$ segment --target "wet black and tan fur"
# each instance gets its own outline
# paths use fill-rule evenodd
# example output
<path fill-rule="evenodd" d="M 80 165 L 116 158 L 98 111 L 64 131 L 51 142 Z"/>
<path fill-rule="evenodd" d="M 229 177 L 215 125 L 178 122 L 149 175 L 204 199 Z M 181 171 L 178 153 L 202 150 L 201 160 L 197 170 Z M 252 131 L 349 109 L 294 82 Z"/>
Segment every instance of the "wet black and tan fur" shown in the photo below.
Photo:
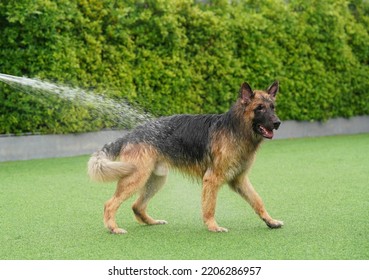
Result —
<path fill-rule="evenodd" d="M 139 222 L 151 225 L 166 224 L 166 221 L 154 219 L 147 214 L 146 209 L 149 201 L 160 189 L 164 185 L 169 169 L 174 168 L 195 177 L 202 179 L 202 212 L 203 220 L 209 231 L 226 233 L 227 229 L 219 226 L 214 217 L 215 213 L 217 194 L 221 186 L 226 184 L 248 202 L 264 222 L 271 228 L 280 228 L 284 223 L 274 219 L 268 214 L 260 197 L 251 184 L 247 175 L 252 164 L 257 150 L 264 138 L 273 138 L 273 129 L 278 129 L 280 122 L 275 112 L 275 98 L 279 87 L 278 82 L 274 82 L 267 90 L 257 90 L 253 91 L 247 83 L 242 84 L 237 100 L 227 113 L 221 114 L 187 115 L 177 115 L 159 118 L 137 127 L 126 135 L 112 143 L 107 144 L 99 151 L 93 154 L 88 163 L 88 173 L 92 179 L 103 182 L 110 181 L 118 181 L 116 190 L 112 198 L 105 203 L 104 214 L 104 224 L 113 233 L 127 233 L 124 229 L 119 228 L 115 219 L 116 213 L 121 203 L 136 193 L 140 194 L 132 207 L 135 216 Z"/>

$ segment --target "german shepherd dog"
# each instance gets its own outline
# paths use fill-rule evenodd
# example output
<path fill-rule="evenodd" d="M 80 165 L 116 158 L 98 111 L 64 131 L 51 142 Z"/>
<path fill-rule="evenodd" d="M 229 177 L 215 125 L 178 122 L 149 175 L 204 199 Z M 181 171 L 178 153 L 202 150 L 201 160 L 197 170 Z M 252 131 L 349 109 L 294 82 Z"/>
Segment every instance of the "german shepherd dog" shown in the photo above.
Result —
<path fill-rule="evenodd" d="M 122 203 L 138 191 L 139 196 L 132 206 L 135 217 L 141 224 L 156 225 L 166 224 L 166 221 L 154 219 L 147 214 L 146 209 L 149 201 L 165 183 L 169 168 L 174 168 L 195 177 L 202 179 L 202 219 L 210 232 L 227 232 L 227 229 L 218 225 L 214 217 L 218 192 L 221 186 L 226 183 L 237 193 L 246 200 L 269 228 L 280 228 L 284 223 L 274 219 L 268 214 L 260 197 L 251 184 L 247 175 L 252 164 L 257 150 L 264 138 L 272 139 L 274 129 L 278 129 L 281 123 L 275 112 L 275 99 L 280 85 L 275 81 L 266 91 L 260 90 L 252 90 L 248 83 L 243 83 L 240 89 L 238 99 L 228 112 L 222 114 L 178 115 L 162 117 L 139 126 L 114 142 L 107 144 L 99 151 L 93 154 L 88 163 L 88 172 L 91 179 L 102 182 L 118 181 L 115 195 L 105 203 L 104 212 L 104 224 L 112 233 L 119 234 L 127 233 L 124 229 L 119 228 L 115 219 L 116 212 Z"/>

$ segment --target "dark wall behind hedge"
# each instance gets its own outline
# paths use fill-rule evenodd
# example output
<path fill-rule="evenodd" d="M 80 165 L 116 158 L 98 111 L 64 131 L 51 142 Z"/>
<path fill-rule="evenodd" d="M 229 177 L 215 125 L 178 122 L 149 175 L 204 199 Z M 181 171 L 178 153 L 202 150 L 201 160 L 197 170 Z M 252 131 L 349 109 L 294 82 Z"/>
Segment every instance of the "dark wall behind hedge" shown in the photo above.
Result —
<path fill-rule="evenodd" d="M 243 81 L 247 81 L 255 88 L 265 88 L 277 78 L 280 82 L 280 94 L 278 98 L 278 109 L 281 119 L 310 120 L 323 120 L 333 117 L 369 114 L 369 4 L 368 0 L 314 0 L 310 1 L 296 0 L 284 1 L 274 0 L 220 1 L 158 0 L 141 1 L 87 0 L 1 0 L 0 5 L 0 73 L 39 78 L 95 90 L 136 103 L 157 116 L 179 113 L 211 113 L 224 112 L 236 98 L 239 86 Z M 109 126 L 109 122 L 91 116 L 87 110 L 58 100 L 42 100 L 0 84 L 0 133 L 40 132 L 45 133 L 62 133 L 95 130 Z"/>

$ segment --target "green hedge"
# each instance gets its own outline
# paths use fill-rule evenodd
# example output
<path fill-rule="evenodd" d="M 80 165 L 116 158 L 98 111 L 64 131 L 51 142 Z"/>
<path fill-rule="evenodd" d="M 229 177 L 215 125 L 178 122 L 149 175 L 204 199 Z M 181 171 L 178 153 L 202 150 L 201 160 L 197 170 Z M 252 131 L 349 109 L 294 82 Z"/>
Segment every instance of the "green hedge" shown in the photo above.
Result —
<path fill-rule="evenodd" d="M 323 120 L 339 116 L 346 117 L 369 114 L 369 2 L 365 0 L 289 0 L 202 1 L 178 0 L 128 0 L 124 1 L 104 0 L 16 0 L 0 1 L 0 73 L 44 79 L 105 93 L 115 98 L 121 98 L 140 106 L 155 115 L 166 115 L 178 113 L 212 113 L 225 111 L 235 99 L 241 82 L 247 81 L 255 88 L 264 88 L 277 78 L 281 85 L 278 103 L 279 114 L 282 119 L 307 120 Z M 97 130 L 112 125 L 109 120 L 92 116 L 87 109 L 55 99 L 42 99 L 13 89 L 0 83 L 0 134 L 25 132 L 62 133 Z"/>

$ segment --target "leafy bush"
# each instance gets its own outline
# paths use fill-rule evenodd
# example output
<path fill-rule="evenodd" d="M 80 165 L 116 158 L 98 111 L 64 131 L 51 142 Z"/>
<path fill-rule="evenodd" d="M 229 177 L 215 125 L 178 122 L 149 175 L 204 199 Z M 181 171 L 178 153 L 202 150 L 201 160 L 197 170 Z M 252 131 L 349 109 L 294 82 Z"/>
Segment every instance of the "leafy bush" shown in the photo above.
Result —
<path fill-rule="evenodd" d="M 204 1 L 176 0 L 131 0 L 123 1 L 99 0 L 53 1 L 49 0 L 19 1 L 0 1 L 0 73 L 40 78 L 105 93 L 138 105 L 155 115 L 166 115 L 178 113 L 209 113 L 224 112 L 236 98 L 239 86 L 243 81 L 247 81 L 255 88 L 264 88 L 276 79 L 280 80 L 281 88 L 278 103 L 279 116 L 283 119 L 308 120 L 323 120 L 339 116 L 346 117 L 369 114 L 368 76 L 369 72 L 369 3 L 365 0 L 319 0 L 305 1 L 301 0 L 235 1 L 222 0 Z M 96 130 L 113 125 L 108 120 L 91 115 L 87 109 L 56 99 L 46 100 L 21 92 L 0 83 L 0 133 L 40 132 L 45 133 L 64 133 Z"/>

